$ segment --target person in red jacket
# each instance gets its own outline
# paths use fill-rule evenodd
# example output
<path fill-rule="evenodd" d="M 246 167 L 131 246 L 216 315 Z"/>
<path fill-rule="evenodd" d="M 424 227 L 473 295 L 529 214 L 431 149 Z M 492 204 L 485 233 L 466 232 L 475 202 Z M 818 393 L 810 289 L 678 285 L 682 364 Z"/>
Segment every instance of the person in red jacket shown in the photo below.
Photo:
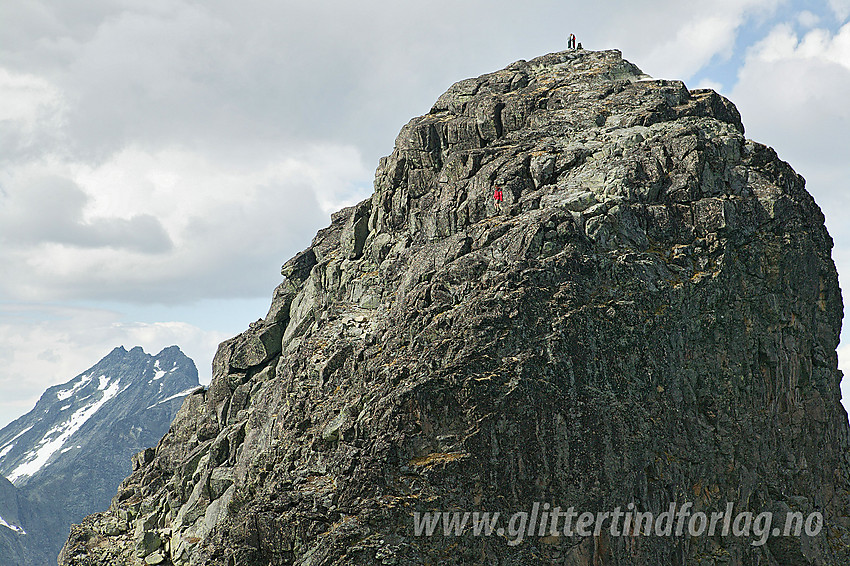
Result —
<path fill-rule="evenodd" d="M 496 210 L 499 211 L 500 209 L 500 204 L 503 199 L 502 191 L 500 187 L 496 185 L 493 196 Z"/>
<path fill-rule="evenodd" d="M 576 49 L 576 38 L 574 34 L 570 34 L 568 40 L 568 49 Z"/>

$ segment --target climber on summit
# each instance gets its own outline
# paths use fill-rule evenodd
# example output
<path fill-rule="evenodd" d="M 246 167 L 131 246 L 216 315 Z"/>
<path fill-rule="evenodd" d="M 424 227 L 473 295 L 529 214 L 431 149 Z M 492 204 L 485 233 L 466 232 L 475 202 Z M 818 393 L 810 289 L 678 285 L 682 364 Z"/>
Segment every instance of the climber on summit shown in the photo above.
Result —
<path fill-rule="evenodd" d="M 569 36 L 568 41 L 568 49 L 576 49 L 576 39 L 575 35 L 571 33 Z"/>
<path fill-rule="evenodd" d="M 495 205 L 497 213 L 500 209 L 500 204 L 503 199 L 502 191 L 500 187 L 496 185 L 493 196 Z"/>

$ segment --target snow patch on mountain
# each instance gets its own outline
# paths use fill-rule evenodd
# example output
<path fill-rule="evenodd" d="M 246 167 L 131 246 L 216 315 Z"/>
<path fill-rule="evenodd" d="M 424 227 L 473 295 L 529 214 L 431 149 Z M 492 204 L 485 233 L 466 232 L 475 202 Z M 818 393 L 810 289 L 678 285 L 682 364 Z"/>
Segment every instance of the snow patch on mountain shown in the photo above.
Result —
<path fill-rule="evenodd" d="M 33 428 L 33 425 L 31 425 L 18 432 L 17 434 L 7 441 L 7 445 L 11 443 L 27 432 Z"/>
<path fill-rule="evenodd" d="M 155 373 L 154 377 L 147 383 L 151 384 L 155 381 L 159 380 L 165 376 L 168 372 L 163 370 L 160 365 L 160 360 L 155 360 L 154 365 Z M 174 366 L 170 371 L 174 371 L 178 367 L 175 361 Z"/>
<path fill-rule="evenodd" d="M 77 391 L 89 383 L 92 379 L 91 375 L 87 374 L 80 377 L 80 381 L 76 383 L 69 389 L 63 390 L 56 392 L 58 400 L 63 401 L 69 398 Z"/>
<path fill-rule="evenodd" d="M 11 524 L 4 520 L 3 517 L 0 517 L 0 526 L 8 528 L 20 534 L 27 535 L 26 531 L 22 527 L 15 525 Z"/>
<path fill-rule="evenodd" d="M 4 448 L 0 449 L 0 458 L 2 458 L 16 445 L 13 443 L 8 443 Z"/>
<path fill-rule="evenodd" d="M 4 445 L 0 446 L 0 460 L 4 457 L 13 449 L 15 445 L 15 441 L 24 434 L 33 428 L 33 425 L 30 425 L 19 432 L 5 443 Z"/>
<path fill-rule="evenodd" d="M 7 476 L 8 480 L 14 483 L 21 478 L 33 475 L 46 464 L 53 454 L 60 450 L 68 440 L 75 433 L 108 401 L 119 393 L 120 378 L 114 382 L 105 389 L 100 399 L 90 405 L 81 408 L 71 415 L 68 420 L 54 427 L 47 432 L 39 443 L 40 448 L 27 454 L 27 459 L 19 465 Z M 50 437 L 55 434 L 59 434 L 54 438 Z"/>

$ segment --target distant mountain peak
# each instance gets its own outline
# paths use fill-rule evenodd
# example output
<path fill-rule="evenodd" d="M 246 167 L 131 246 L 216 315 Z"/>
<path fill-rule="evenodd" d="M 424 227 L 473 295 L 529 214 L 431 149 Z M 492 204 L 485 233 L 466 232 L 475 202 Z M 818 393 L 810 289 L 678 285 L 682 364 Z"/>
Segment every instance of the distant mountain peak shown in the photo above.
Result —
<path fill-rule="evenodd" d="M 19 537 L 27 534 L 26 551 L 6 549 L 0 539 L 0 553 L 4 564 L 42 564 L 28 561 L 46 549 L 53 563 L 71 522 L 93 511 L 106 508 L 120 481 L 130 472 L 132 454 L 155 444 L 168 428 L 184 397 L 199 387 L 196 364 L 176 346 L 169 346 L 155 355 L 148 354 L 139 346 L 128 349 L 119 345 L 90 368 L 64 383 L 48 388 L 31 411 L 0 430 L 0 476 L 0 526 L 0 533 L 7 527 Z M 8 563 L 6 554 L 27 556 Z"/>
<path fill-rule="evenodd" d="M 182 397 L 198 387 L 197 370 L 193 362 L 176 346 L 170 346 L 153 357 L 137 345 L 128 351 L 122 346 L 118 346 L 91 368 L 62 384 L 51 387 L 40 398 L 34 409 L 0 431 L 0 474 L 19 486 L 68 451 L 75 450 L 79 439 L 75 438 L 84 428 L 97 428 L 97 419 L 93 420 L 98 413 L 117 415 L 124 412 L 124 407 L 145 410 L 162 402 Z"/>

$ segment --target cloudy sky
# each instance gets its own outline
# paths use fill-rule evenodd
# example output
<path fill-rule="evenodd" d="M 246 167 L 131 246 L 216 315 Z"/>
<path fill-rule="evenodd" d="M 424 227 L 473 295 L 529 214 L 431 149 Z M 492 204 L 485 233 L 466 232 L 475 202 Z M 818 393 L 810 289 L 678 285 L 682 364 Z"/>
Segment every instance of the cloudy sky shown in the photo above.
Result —
<path fill-rule="evenodd" d="M 279 265 L 306 245 L 335 209 L 367 197 L 378 158 L 390 152 L 398 129 L 412 117 L 427 112 L 434 100 L 454 81 L 500 69 L 512 62 L 563 49 L 570 31 L 589 49 L 617 48 L 652 77 L 684 79 L 690 88 L 711 86 L 732 99 L 741 111 L 749 137 L 772 146 L 802 174 L 826 214 L 836 245 L 834 255 L 847 288 L 850 271 L 850 193 L 845 190 L 850 174 L 850 0 L 637 0 L 582 2 L 547 0 L 318 1 L 226 0 L 6 0 L 0 4 L 0 364 L 0 427 L 30 409 L 46 386 L 71 379 L 118 345 L 141 345 L 150 353 L 175 343 L 196 361 L 203 380 L 208 380 L 215 345 L 265 315 L 272 289 L 280 280 Z M 842 367 L 850 370 L 850 346 L 845 346 Z"/>

